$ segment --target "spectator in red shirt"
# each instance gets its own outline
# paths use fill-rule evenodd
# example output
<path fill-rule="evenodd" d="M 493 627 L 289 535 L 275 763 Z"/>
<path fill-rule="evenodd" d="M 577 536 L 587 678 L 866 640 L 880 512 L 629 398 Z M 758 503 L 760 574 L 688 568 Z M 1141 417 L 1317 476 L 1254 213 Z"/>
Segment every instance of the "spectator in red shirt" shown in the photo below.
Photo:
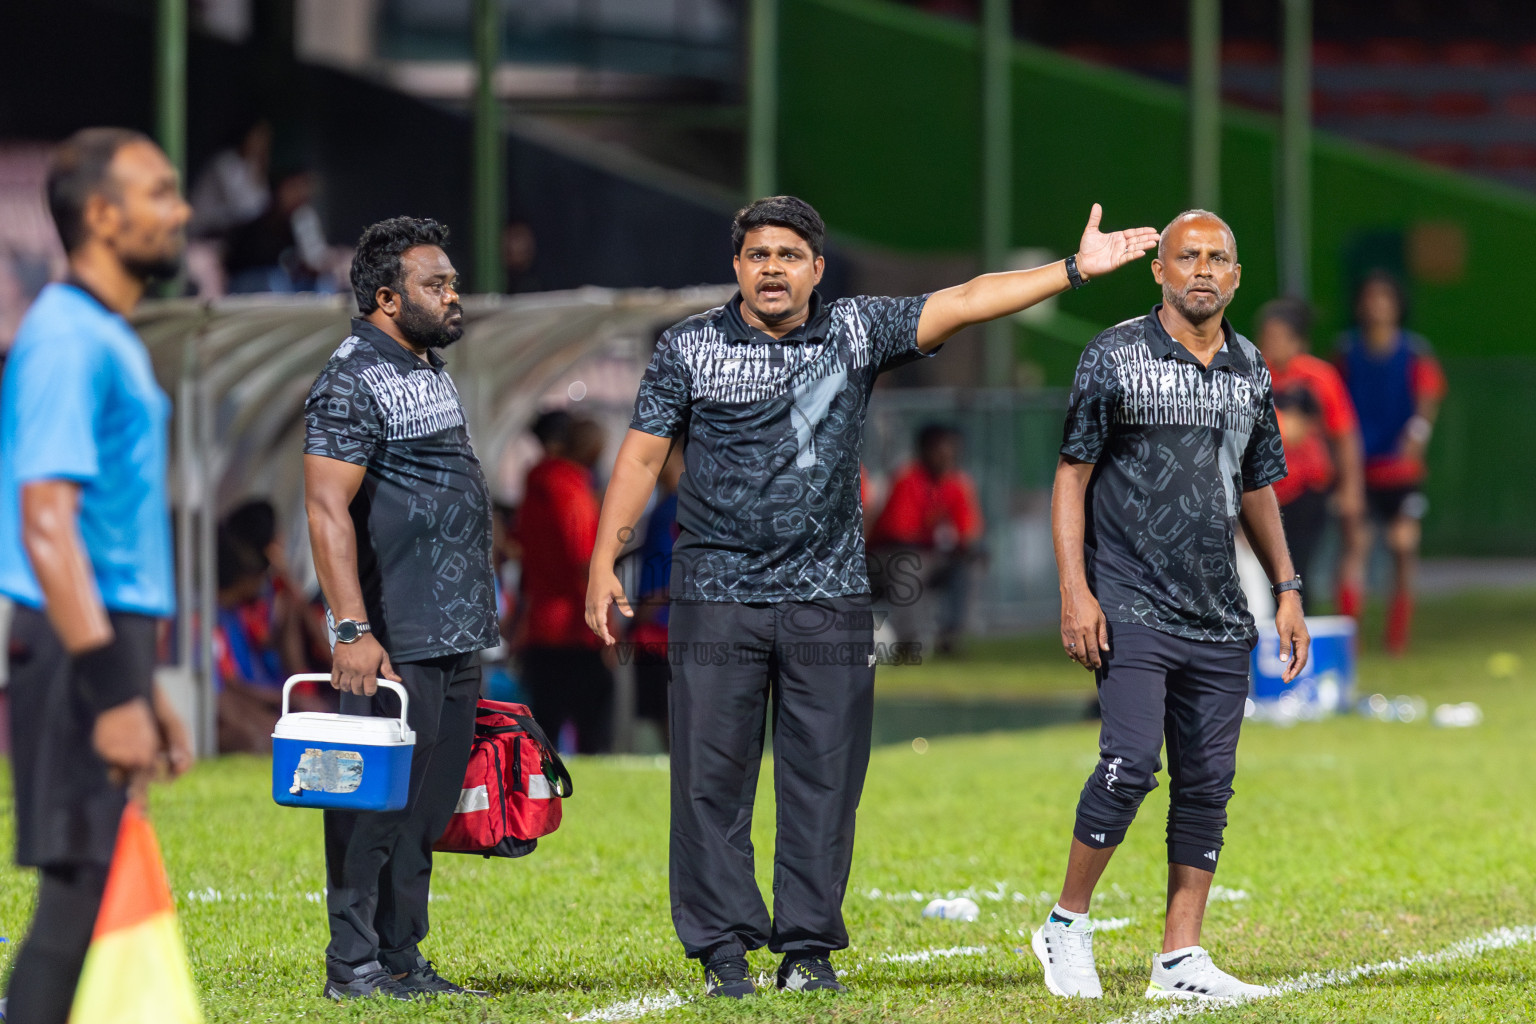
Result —
<path fill-rule="evenodd" d="M 544 438 L 546 456 L 529 471 L 516 530 L 522 553 L 521 602 L 523 610 L 517 640 L 522 656 L 522 680 L 529 692 L 531 708 L 550 732 L 557 733 L 568 723 L 574 726 L 578 753 L 604 753 L 611 748 L 613 681 L 598 639 L 584 623 L 588 567 L 595 542 L 600 507 L 591 472 L 606 444 L 602 427 L 591 419 L 571 418 L 567 430 L 550 432 Z"/>
<path fill-rule="evenodd" d="M 1394 568 L 1386 641 L 1388 651 L 1399 655 L 1406 650 L 1412 617 L 1414 580 L 1427 500 L 1421 489 L 1427 473 L 1425 453 L 1446 387 L 1445 377 L 1426 340 L 1404 329 L 1405 299 L 1401 286 L 1394 276 L 1378 270 L 1366 276 L 1357 294 L 1355 307 L 1357 327 L 1343 335 L 1336 358 L 1361 421 L 1367 510 L 1372 523 L 1381 525 Z"/>
<path fill-rule="evenodd" d="M 1336 366 L 1310 353 L 1311 309 L 1302 300 L 1283 298 L 1268 302 L 1258 313 L 1256 338 L 1271 375 L 1289 475 L 1273 486 L 1285 514 L 1286 534 L 1297 571 L 1305 578 L 1313 571 L 1315 554 L 1326 526 L 1330 504 L 1340 526 L 1341 558 L 1334 575 L 1337 607 L 1342 614 L 1357 615 L 1364 567 L 1365 540 L 1362 444 L 1356 412 L 1344 381 Z"/>
<path fill-rule="evenodd" d="M 876 590 L 892 608 L 892 625 L 902 643 L 922 642 L 935 619 L 938 653 L 951 653 L 968 617 L 971 568 L 983 533 L 983 521 L 974 481 L 959 465 L 962 435 L 955 429 L 931 423 L 920 430 L 916 439 L 918 457 L 896 477 L 885 505 L 869 536 Z"/>

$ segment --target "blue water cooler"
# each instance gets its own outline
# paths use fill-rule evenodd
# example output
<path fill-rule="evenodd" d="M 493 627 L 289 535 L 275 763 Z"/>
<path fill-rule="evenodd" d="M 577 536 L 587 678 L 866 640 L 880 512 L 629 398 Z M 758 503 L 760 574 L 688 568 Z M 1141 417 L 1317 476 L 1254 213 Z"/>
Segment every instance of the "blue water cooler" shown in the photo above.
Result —
<path fill-rule="evenodd" d="M 1279 660 L 1279 639 L 1272 622 L 1260 622 L 1258 642 L 1251 656 L 1251 697 L 1263 717 L 1285 703 L 1286 714 L 1278 717 L 1315 718 L 1351 709 L 1356 681 L 1356 622 L 1349 616 L 1318 616 L 1305 619 L 1311 638 L 1309 661 L 1295 680 L 1288 684 L 1281 681 L 1287 664 Z"/>
<path fill-rule="evenodd" d="M 397 692 L 401 706 L 398 719 L 328 713 L 288 711 L 292 687 L 302 682 L 331 680 L 329 675 L 309 674 L 290 677 L 283 687 L 282 714 L 273 732 L 272 794 L 278 805 L 359 811 L 390 811 L 402 809 L 408 801 L 408 781 L 416 734 L 407 725 L 408 698 L 403 686 L 380 678 L 377 686 Z"/>

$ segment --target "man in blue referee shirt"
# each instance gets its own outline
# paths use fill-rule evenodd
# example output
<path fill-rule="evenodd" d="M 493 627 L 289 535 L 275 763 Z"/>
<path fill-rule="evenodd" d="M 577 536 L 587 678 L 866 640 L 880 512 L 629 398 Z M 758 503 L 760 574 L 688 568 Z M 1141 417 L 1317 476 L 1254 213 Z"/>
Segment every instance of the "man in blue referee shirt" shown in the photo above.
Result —
<path fill-rule="evenodd" d="M 125 801 L 162 768 L 179 775 L 193 757 L 185 728 L 153 683 L 158 623 L 175 611 L 166 479 L 168 401 L 156 383 L 147 351 L 126 320 L 151 281 L 177 272 L 190 208 L 181 197 L 177 173 L 156 144 L 135 131 L 93 127 L 61 143 L 49 168 L 46 198 L 69 259 L 69 279 L 44 289 L 20 325 L 0 389 L 0 591 L 17 603 L 11 638 L 11 733 L 18 863 L 42 871 L 34 920 L 14 962 L 4 1014 L 9 1024 L 65 1024 L 96 918 Z"/>

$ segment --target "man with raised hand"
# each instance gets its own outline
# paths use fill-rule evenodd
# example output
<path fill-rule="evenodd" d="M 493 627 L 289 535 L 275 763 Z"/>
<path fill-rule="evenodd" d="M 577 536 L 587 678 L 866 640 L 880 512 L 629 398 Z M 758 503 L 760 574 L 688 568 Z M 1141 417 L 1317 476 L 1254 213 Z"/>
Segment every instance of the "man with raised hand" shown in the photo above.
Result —
<path fill-rule="evenodd" d="M 180 265 L 190 208 L 180 194 L 177 172 L 156 144 L 137 131 L 91 127 L 71 136 L 55 151 L 47 174 L 47 203 L 68 256 L 69 278 L 45 288 L 22 320 L 5 371 L 0 403 L 0 590 L 17 603 L 11 638 L 10 718 L 19 864 L 41 869 L 34 921 L 15 961 L 3 1010 L 11 1024 L 65 1024 L 92 934 L 126 801 L 163 765 L 176 775 L 191 765 L 192 749 L 186 729 L 153 681 L 159 625 L 175 611 L 167 482 L 167 422 L 171 406 L 156 382 L 149 354 L 127 320 L 153 280 L 174 276 Z"/>
<path fill-rule="evenodd" d="M 1066 657 L 1095 672 L 1102 715 L 1099 763 L 1081 791 L 1062 896 L 1032 940 L 1050 991 L 1058 996 L 1102 997 L 1092 952 L 1091 894 L 1160 770 L 1159 753 L 1166 738 L 1171 792 L 1167 829 L 1169 880 L 1163 951 L 1153 958 L 1148 998 L 1243 998 L 1266 993 L 1219 970 L 1199 943 L 1203 915 L 1222 844 L 1256 630 L 1239 585 L 1233 546 L 1238 521 L 1275 586 L 1280 652 L 1287 683 L 1306 665 L 1309 641 L 1302 610 L 1300 577 L 1293 570 L 1272 485 L 1286 474 L 1268 370 L 1258 350 L 1222 316 L 1241 281 L 1235 239 L 1227 224 L 1212 213 L 1192 209 L 1166 227 L 1151 268 L 1164 300 L 1147 315 L 1126 321 L 1094 338 L 1082 355 L 1073 384 L 1053 496 L 1053 530 L 1062 599 L 1061 636 Z"/>
<path fill-rule="evenodd" d="M 500 644 L 491 558 L 492 518 L 489 490 L 469 438 L 464 411 L 440 353 L 464 334 L 456 271 L 446 253 L 447 229 L 436 221 L 397 216 L 365 229 L 352 264 L 351 281 L 361 315 L 320 374 L 306 402 L 305 486 L 311 548 L 335 637 L 332 684 L 340 690 L 343 713 L 399 715 L 395 694 L 376 692 L 379 676 L 402 684 L 408 695 L 408 724 L 416 734 L 405 809 L 380 813 L 324 811 L 329 926 L 324 994 L 336 1000 L 382 994 L 400 999 L 467 992 L 441 976 L 417 948 L 427 933 L 432 850 L 456 808 L 467 766 L 481 681 L 480 651 Z"/>
<path fill-rule="evenodd" d="M 825 227 L 813 208 L 792 196 L 760 198 L 736 214 L 731 235 L 739 294 L 726 304 L 683 321 L 663 334 L 641 384 L 631 426 L 617 456 L 602 510 L 587 596 L 587 625 L 610 644 L 609 608 L 631 614 L 613 563 L 637 524 L 673 444 L 685 441 L 670 615 L 672 780 L 670 885 L 674 923 L 687 955 L 702 962 L 707 995 L 741 997 L 754 992 L 745 953 L 764 944 L 784 956 L 776 977 L 781 989 L 841 991 L 829 954 L 849 944 L 841 911 L 852 855 L 855 816 L 870 755 L 875 660 L 860 498 L 860 459 L 865 411 L 878 373 L 931 354 L 961 328 L 1009 315 L 1140 257 L 1158 238 L 1151 228 L 1101 234 L 1096 204 L 1075 257 L 1033 270 L 985 275 L 925 297 L 821 300 Z M 772 919 L 753 876 L 751 814 L 770 705 L 779 807 Z"/>

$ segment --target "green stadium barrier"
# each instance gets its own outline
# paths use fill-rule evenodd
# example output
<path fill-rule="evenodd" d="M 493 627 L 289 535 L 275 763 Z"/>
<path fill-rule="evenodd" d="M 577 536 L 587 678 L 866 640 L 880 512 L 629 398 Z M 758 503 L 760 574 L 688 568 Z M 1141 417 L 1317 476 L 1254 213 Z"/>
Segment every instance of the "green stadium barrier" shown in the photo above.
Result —
<path fill-rule="evenodd" d="M 1529 239 L 1536 236 L 1536 199 L 1520 191 L 1447 172 L 1386 152 L 1319 134 L 1313 153 L 1312 282 L 1320 317 L 1317 348 L 1325 355 L 1348 316 L 1348 296 L 1367 263 L 1402 272 L 1411 289 L 1411 325 L 1430 339 L 1447 364 L 1452 390 L 1432 451 L 1431 516 L 1426 525 L 1426 550 L 1443 554 L 1536 554 L 1536 447 L 1527 442 L 1527 413 L 1536 397 L 1536 289 L 1529 285 Z M 979 248 L 980 80 L 975 27 L 874 0 L 782 0 L 779 155 L 781 188 L 815 203 L 834 232 L 855 241 L 912 253 L 970 252 Z M 1014 53 L 1014 243 L 1066 249 L 1074 244 L 1091 202 L 1102 202 L 1110 226 L 1162 225 L 1187 204 L 1186 101 L 1181 89 L 1020 43 Z M 1245 333 L 1257 308 L 1276 291 L 1276 120 L 1261 114 L 1228 108 L 1223 114 L 1221 213 L 1235 228 L 1245 274 L 1230 316 Z M 1020 350 L 1051 385 L 1066 385 L 1081 337 L 1150 308 L 1157 296 L 1144 263 L 1059 299 L 1059 316 L 1018 329 Z"/>

